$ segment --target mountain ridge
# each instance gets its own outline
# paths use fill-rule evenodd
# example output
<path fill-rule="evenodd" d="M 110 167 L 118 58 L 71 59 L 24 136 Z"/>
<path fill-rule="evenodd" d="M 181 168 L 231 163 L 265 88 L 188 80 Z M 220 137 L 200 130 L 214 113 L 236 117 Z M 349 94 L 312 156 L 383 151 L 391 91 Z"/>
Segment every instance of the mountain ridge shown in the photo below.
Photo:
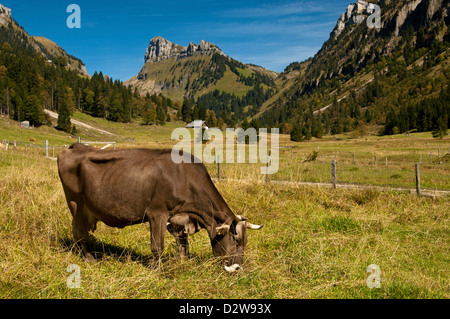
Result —
<path fill-rule="evenodd" d="M 73 56 L 68 53 L 56 43 L 45 37 L 41 36 L 31 36 L 20 26 L 18 22 L 13 19 L 11 9 L 4 6 L 5 5 L 0 4 L 0 28 L 4 28 L 10 32 L 12 32 L 16 38 L 21 39 L 18 41 L 26 42 L 26 45 L 36 52 L 37 52 L 47 59 L 51 64 L 55 58 L 60 57 L 65 58 L 66 67 L 77 72 L 83 76 L 90 77 L 87 71 L 84 63 L 80 59 Z"/>
<path fill-rule="evenodd" d="M 350 5 L 344 13 L 340 15 L 337 22 L 328 39 L 314 57 L 302 62 L 295 62 L 288 66 L 277 80 L 279 86 L 278 99 L 268 101 L 260 108 L 266 111 L 257 114 L 260 125 L 284 127 L 284 132 L 289 133 L 296 124 L 309 132 L 316 131 L 313 126 L 321 126 L 324 133 L 348 132 L 357 129 L 358 125 L 382 125 L 384 133 L 393 133 L 390 129 L 384 129 L 390 115 L 394 114 L 398 117 L 406 116 L 402 110 L 405 105 L 419 103 L 423 100 L 438 95 L 448 85 L 450 68 L 450 35 L 449 30 L 450 14 L 450 5 L 448 1 L 437 0 L 393 1 L 359 1 Z M 377 4 L 380 8 L 381 28 L 369 28 L 365 22 L 368 17 L 367 7 Z M 439 112 L 430 111 L 430 116 L 434 117 L 433 124 L 427 125 L 430 129 L 436 125 Z M 412 125 L 403 125 L 404 129 L 414 129 Z M 318 112 L 321 108 L 325 112 Z"/>
<path fill-rule="evenodd" d="M 214 111 L 219 117 L 224 112 L 229 113 L 223 117 L 233 117 L 240 122 L 244 117 L 253 115 L 260 106 L 275 90 L 274 79 L 279 75 L 275 72 L 267 70 L 260 66 L 244 64 L 228 56 L 215 44 L 202 40 L 199 45 L 192 42 L 183 47 L 159 36 L 151 38 L 144 57 L 145 64 L 137 75 L 125 82 L 124 84 L 138 90 L 141 95 L 150 94 L 163 94 L 171 99 L 181 101 L 185 99 L 191 99 Z"/>
<path fill-rule="evenodd" d="M 182 47 L 182 46 L 172 42 L 160 36 L 156 36 L 151 39 L 144 58 L 146 63 L 151 62 L 149 63 L 158 62 L 170 58 L 174 58 L 178 60 L 199 54 L 202 55 L 209 55 L 214 53 L 218 53 L 222 55 L 226 56 L 217 46 L 211 43 L 201 39 L 200 45 L 191 42 L 186 46 Z"/>

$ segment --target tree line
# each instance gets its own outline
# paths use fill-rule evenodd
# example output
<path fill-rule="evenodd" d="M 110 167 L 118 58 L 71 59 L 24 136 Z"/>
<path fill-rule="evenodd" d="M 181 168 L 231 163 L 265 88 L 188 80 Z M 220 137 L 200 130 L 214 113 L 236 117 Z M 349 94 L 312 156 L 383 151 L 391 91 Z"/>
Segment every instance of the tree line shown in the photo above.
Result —
<path fill-rule="evenodd" d="M 67 67 L 68 62 L 66 57 L 56 56 L 50 61 L 40 53 L 32 50 L 26 38 L 22 36 L 21 41 L 17 41 L 9 29 L 1 27 L 0 34 L 7 39 L 11 39 L 11 43 L 6 41 L 0 44 L 0 113 L 18 121 L 29 121 L 32 126 L 40 126 L 50 122 L 44 111 L 45 108 L 59 113 L 57 128 L 72 133 L 74 129 L 70 123 L 70 118 L 75 111 L 81 111 L 95 117 L 101 117 L 111 121 L 120 122 L 129 122 L 133 119 L 140 118 L 143 124 L 154 124 L 163 125 L 172 119 L 168 116 L 169 108 L 176 108 L 175 103 L 161 95 L 149 95 L 141 96 L 138 91 L 124 85 L 121 81 L 115 80 L 97 71 L 91 78 L 82 76 L 77 72 Z"/>

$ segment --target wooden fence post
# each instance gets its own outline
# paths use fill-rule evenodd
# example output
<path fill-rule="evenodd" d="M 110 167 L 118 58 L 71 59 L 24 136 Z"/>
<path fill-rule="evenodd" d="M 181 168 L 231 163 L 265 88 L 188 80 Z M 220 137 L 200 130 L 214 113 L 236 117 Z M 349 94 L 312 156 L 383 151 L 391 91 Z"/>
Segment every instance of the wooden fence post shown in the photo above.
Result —
<path fill-rule="evenodd" d="M 356 164 L 355 153 L 353 153 L 353 164 Z"/>
<path fill-rule="evenodd" d="M 266 182 L 269 182 L 269 164 L 271 160 L 271 151 L 269 151 L 269 155 L 267 160 L 266 169 Z"/>
<path fill-rule="evenodd" d="M 415 164 L 415 168 L 416 184 L 416 191 L 418 196 L 421 196 L 420 181 L 420 175 L 419 164 Z"/>
<path fill-rule="evenodd" d="M 221 176 L 220 163 L 220 157 L 218 154 L 216 158 L 218 173 L 218 178 L 219 182 L 221 180 Z"/>
<path fill-rule="evenodd" d="M 334 160 L 332 160 L 331 165 L 331 175 L 332 185 L 333 189 L 336 189 L 336 161 Z"/>

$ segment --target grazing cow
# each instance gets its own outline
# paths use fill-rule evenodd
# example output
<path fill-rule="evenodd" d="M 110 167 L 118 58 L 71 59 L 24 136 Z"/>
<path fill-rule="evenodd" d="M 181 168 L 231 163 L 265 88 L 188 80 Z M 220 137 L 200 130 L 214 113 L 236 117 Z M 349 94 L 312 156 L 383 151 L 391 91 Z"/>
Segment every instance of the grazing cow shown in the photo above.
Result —
<path fill-rule="evenodd" d="M 251 224 L 243 217 L 234 215 L 214 185 L 203 163 L 195 163 L 193 155 L 184 152 L 183 156 L 190 161 L 177 164 L 171 160 L 171 150 L 134 149 L 130 150 L 99 150 L 76 142 L 58 156 L 58 170 L 68 205 L 73 217 L 72 226 L 74 240 L 81 244 L 84 255 L 88 260 L 93 259 L 88 247 L 88 233 L 95 230 L 97 221 L 103 221 L 107 226 L 122 228 L 127 226 L 146 222 L 150 222 L 151 240 L 151 248 L 153 256 L 153 267 L 157 267 L 164 248 L 164 235 L 166 228 L 176 239 L 177 246 L 183 258 L 188 255 L 188 236 L 193 234 L 204 228 L 209 234 L 214 255 L 223 258 L 226 271 L 233 272 L 242 265 L 244 250 L 247 240 L 246 229 L 259 229 L 263 227 Z"/>

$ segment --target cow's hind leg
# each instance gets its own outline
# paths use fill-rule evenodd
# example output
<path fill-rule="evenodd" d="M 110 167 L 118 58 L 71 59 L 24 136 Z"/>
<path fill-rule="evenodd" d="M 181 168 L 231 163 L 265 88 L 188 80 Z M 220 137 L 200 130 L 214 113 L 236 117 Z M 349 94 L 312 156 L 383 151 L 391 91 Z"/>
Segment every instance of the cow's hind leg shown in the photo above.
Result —
<path fill-rule="evenodd" d="M 77 203 L 72 201 L 68 204 L 73 216 L 72 225 L 72 231 L 75 242 L 81 246 L 84 257 L 87 261 L 94 261 L 94 257 L 90 254 L 89 249 L 89 229 L 88 218 L 84 212 L 84 208 L 82 203 Z"/>

